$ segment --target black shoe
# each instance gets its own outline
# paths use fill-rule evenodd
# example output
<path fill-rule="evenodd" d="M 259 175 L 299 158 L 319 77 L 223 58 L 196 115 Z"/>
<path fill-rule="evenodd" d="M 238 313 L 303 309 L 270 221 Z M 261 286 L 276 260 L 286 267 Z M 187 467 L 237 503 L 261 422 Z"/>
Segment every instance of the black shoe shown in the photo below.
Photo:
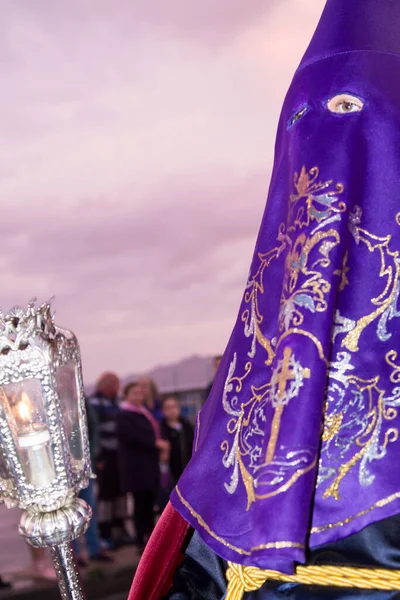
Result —
<path fill-rule="evenodd" d="M 8 589 L 12 587 L 12 584 L 3 580 L 1 576 L 0 579 L 0 589 Z"/>
<path fill-rule="evenodd" d="M 118 543 L 122 546 L 127 546 L 136 544 L 135 543 L 135 537 L 126 532 L 126 533 L 121 536 L 122 537 L 117 538 L 117 543 Z"/>
<path fill-rule="evenodd" d="M 109 563 L 113 563 L 114 561 L 114 559 L 108 555 L 104 553 L 99 553 L 90 557 L 90 560 L 94 562 Z"/>
<path fill-rule="evenodd" d="M 88 565 L 87 561 L 80 557 L 77 558 L 77 563 L 78 567 L 82 568 L 86 568 Z"/>

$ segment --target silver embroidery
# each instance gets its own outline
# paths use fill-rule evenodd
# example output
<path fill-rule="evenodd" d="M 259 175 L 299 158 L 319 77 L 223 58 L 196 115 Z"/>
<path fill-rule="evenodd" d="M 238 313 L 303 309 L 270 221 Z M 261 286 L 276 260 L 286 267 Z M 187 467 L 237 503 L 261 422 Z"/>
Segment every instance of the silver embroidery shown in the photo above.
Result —
<path fill-rule="evenodd" d="M 382 315 L 378 323 L 377 329 L 377 333 L 378 337 L 381 341 L 386 341 L 391 338 L 392 334 L 387 331 L 387 326 L 388 322 L 394 318 L 400 317 L 400 310 L 397 310 L 397 305 L 400 292 L 400 281 L 399 281 L 393 300 L 389 307 L 385 311 Z M 396 262 L 399 263 L 399 261 Z"/>
<path fill-rule="evenodd" d="M 358 226 L 361 222 L 362 210 L 360 206 L 355 206 L 354 211 L 349 213 L 349 218 L 348 225 L 349 229 L 353 236 L 357 244 L 359 244 L 360 239 Z"/>
<path fill-rule="evenodd" d="M 237 488 L 239 477 L 239 466 L 237 458 L 239 431 L 240 433 L 240 428 L 238 425 L 232 444 L 231 450 L 227 449 L 222 461 L 225 468 L 231 468 L 233 465 L 233 470 L 229 484 L 224 484 L 228 493 L 233 494 Z M 224 409 L 228 414 L 234 417 L 241 417 L 241 411 L 234 408 L 238 401 L 237 395 L 232 398 L 233 399 L 228 400 L 228 395 L 233 389 L 232 378 L 236 369 L 237 357 L 235 352 L 230 365 L 224 388 L 222 401 Z"/>
<path fill-rule="evenodd" d="M 390 397 L 377 387 L 379 378 L 368 380 L 358 379 L 354 373 L 355 368 L 351 361 L 352 355 L 347 352 L 339 352 L 329 366 L 325 424 L 319 463 L 317 485 L 319 486 L 328 481 L 343 477 L 343 464 L 348 471 L 352 466 L 348 461 L 351 448 L 356 448 L 359 455 L 358 477 L 360 485 L 364 487 L 370 486 L 374 482 L 375 476 L 372 470 L 372 463 L 386 456 L 388 443 L 396 440 L 398 434 L 395 429 L 384 430 L 384 420 L 389 418 L 388 411 L 400 406 L 400 387 L 393 387 Z M 333 485 L 326 497 L 339 498 L 337 490 Z"/>
<path fill-rule="evenodd" d="M 245 323 L 244 329 L 244 333 L 247 338 L 252 337 L 251 350 L 247 353 L 249 358 L 254 358 L 256 353 L 257 332 L 256 329 L 256 308 L 255 304 L 254 295 L 253 295 L 251 303 L 251 315 L 249 323 Z M 250 283 L 252 284 L 247 287 L 252 287 L 254 283 Z"/>
<path fill-rule="evenodd" d="M 348 380 L 347 371 L 351 371 L 354 370 L 354 366 L 351 363 L 351 354 L 348 352 L 339 352 L 337 355 L 337 360 L 330 363 L 329 378 L 341 382 L 346 389 L 349 385 Z"/>
<path fill-rule="evenodd" d="M 332 338 L 332 341 L 335 341 L 336 336 L 343 333 L 347 333 L 353 330 L 356 325 L 355 321 L 348 318 L 342 316 L 338 309 L 335 314 L 335 320 Z"/>

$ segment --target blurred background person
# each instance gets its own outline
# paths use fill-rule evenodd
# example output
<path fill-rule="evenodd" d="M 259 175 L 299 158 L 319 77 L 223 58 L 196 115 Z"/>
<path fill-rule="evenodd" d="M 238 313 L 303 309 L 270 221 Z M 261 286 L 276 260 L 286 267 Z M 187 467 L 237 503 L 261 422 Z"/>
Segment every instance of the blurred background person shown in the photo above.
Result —
<path fill-rule="evenodd" d="M 163 418 L 161 422 L 161 436 L 170 443 L 170 450 L 169 465 L 174 485 L 176 484 L 184 469 L 191 458 L 194 436 L 194 430 L 191 424 L 180 415 L 181 409 L 178 399 L 174 396 L 170 396 L 165 398 L 162 404 L 162 408 Z"/>
<path fill-rule="evenodd" d="M 46 548 L 37 548 L 30 546 L 32 545 L 26 544 L 28 545 L 31 557 L 31 565 L 29 570 L 29 574 L 32 579 L 39 581 L 57 581 L 57 576 L 51 561 L 46 551 Z"/>
<path fill-rule="evenodd" d="M 97 505 L 94 480 L 90 479 L 88 487 L 80 491 L 79 495 L 92 509 L 92 518 L 84 537 L 86 549 L 90 561 L 105 562 L 113 562 L 113 559 L 106 553 L 102 549 L 98 531 L 97 512 Z M 86 412 L 88 429 L 89 443 L 92 465 L 92 471 L 96 474 L 96 460 L 99 454 L 99 445 L 98 424 L 95 411 L 88 401 L 86 401 Z M 88 565 L 81 555 L 79 541 L 74 539 L 73 544 L 79 567 L 84 567 Z"/>
<path fill-rule="evenodd" d="M 153 379 L 149 377 L 143 376 L 138 379 L 138 383 L 141 387 L 145 398 L 145 403 L 146 407 L 150 410 L 159 423 L 163 418 L 162 409 L 162 402 L 159 394 L 158 389 Z"/>
<path fill-rule="evenodd" d="M 138 547 L 143 548 L 153 530 L 155 522 L 155 516 L 153 508 L 156 500 L 160 482 L 160 451 L 167 452 L 169 447 L 168 442 L 161 439 L 159 425 L 153 414 L 145 404 L 145 396 L 142 383 L 137 382 L 131 382 L 124 389 L 121 411 L 117 418 L 117 430 L 119 442 L 119 457 L 122 488 L 125 493 L 132 493 L 134 500 L 134 514 L 133 518 Z"/>
<path fill-rule="evenodd" d="M 222 355 L 218 355 L 213 358 L 213 364 L 214 374 L 212 379 L 205 391 L 205 393 L 203 403 L 206 401 L 211 391 L 217 372 L 222 359 Z"/>
<path fill-rule="evenodd" d="M 95 394 L 89 399 L 90 405 L 94 410 L 97 418 L 99 439 L 99 452 L 96 463 L 96 471 L 98 479 L 98 525 L 100 537 L 107 548 L 114 549 L 132 540 L 125 528 L 125 519 L 127 515 L 127 504 L 126 499 L 121 492 L 118 459 L 117 417 L 120 411 L 118 400 L 118 394 L 120 386 L 119 378 L 115 373 L 107 372 L 102 375 L 97 382 Z"/>
<path fill-rule="evenodd" d="M 5 581 L 0 575 L 0 590 L 8 589 L 12 587 L 11 583 L 7 581 Z"/>

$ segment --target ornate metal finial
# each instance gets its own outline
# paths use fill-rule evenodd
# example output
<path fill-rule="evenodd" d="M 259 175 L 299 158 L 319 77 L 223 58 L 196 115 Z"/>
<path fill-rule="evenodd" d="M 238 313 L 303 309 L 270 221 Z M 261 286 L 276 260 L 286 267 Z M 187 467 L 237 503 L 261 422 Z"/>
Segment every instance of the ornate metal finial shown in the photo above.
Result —
<path fill-rule="evenodd" d="M 54 338 L 56 331 L 54 324 L 54 316 L 51 310 L 51 304 L 54 297 L 36 308 L 36 297 L 29 301 L 27 309 L 15 305 L 6 315 L 0 309 L 0 353 L 6 353 L 12 350 L 23 350 L 28 346 L 44 338 Z"/>

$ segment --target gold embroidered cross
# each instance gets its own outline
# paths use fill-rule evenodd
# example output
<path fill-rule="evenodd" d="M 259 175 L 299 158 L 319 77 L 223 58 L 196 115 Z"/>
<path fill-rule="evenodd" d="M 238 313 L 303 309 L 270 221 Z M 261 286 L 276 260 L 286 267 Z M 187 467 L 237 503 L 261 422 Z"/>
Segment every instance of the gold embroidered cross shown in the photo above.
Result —
<path fill-rule="evenodd" d="M 277 379 L 278 387 L 277 394 L 278 404 L 275 410 L 272 422 L 270 437 L 268 444 L 266 456 L 266 464 L 268 464 L 272 461 L 274 457 L 280 429 L 283 410 L 285 405 L 282 401 L 286 390 L 287 383 L 296 378 L 296 374 L 290 365 L 290 360 L 292 355 L 292 351 L 290 347 L 285 347 L 283 356 L 283 360 L 280 369 L 277 373 Z M 302 375 L 305 379 L 310 377 L 310 369 L 303 369 Z"/>

